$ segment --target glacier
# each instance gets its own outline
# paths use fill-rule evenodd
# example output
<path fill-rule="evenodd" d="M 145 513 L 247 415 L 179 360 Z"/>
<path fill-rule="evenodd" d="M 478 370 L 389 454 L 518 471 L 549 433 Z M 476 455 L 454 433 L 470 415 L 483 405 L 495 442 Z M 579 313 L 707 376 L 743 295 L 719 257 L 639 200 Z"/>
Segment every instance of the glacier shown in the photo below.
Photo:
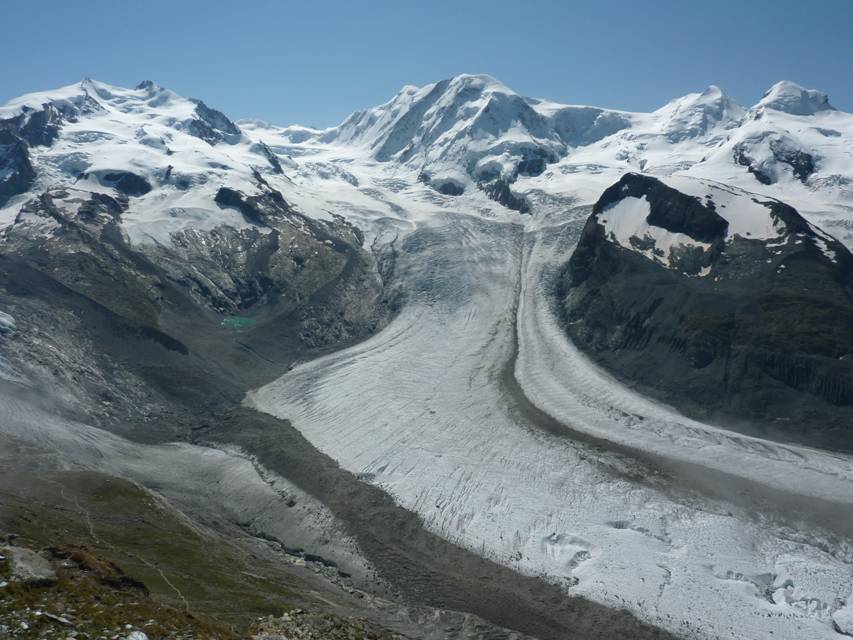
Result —
<path fill-rule="evenodd" d="M 391 235 L 399 258 L 396 270 L 402 289 L 411 292 L 399 316 L 384 331 L 354 347 L 303 364 L 247 397 L 250 406 L 290 420 L 313 444 L 360 477 L 387 490 L 403 506 L 420 514 L 428 527 L 444 537 L 523 572 L 556 580 L 569 591 L 630 611 L 651 622 L 694 637 L 757 638 L 832 638 L 830 615 L 853 591 L 853 551 L 848 545 L 826 552 L 826 530 L 797 531 L 785 518 L 751 513 L 748 508 L 673 485 L 632 456 L 544 430 L 504 387 L 507 367 L 535 407 L 575 430 L 694 465 L 699 473 L 706 467 L 835 504 L 839 510 L 849 510 L 853 501 L 853 462 L 847 457 L 764 442 L 691 421 L 630 391 L 594 367 L 564 338 L 547 303 L 548 272 L 568 257 L 579 232 L 578 222 L 491 220 L 457 211 L 427 216 Z"/>

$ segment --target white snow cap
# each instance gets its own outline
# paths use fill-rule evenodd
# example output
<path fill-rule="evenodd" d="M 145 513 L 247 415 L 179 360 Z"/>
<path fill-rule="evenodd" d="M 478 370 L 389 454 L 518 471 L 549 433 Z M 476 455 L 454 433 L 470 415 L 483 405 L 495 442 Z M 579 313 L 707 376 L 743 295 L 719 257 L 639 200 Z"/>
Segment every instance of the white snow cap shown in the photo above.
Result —
<path fill-rule="evenodd" d="M 700 93 L 691 93 L 671 101 L 656 111 L 655 115 L 661 118 L 662 127 L 673 142 L 703 135 L 720 123 L 733 124 L 740 120 L 745 113 L 745 109 L 735 102 L 719 86 L 711 85 Z"/>
<path fill-rule="evenodd" d="M 755 108 L 768 108 L 794 115 L 812 115 L 818 112 L 830 110 L 836 110 L 829 103 L 827 94 L 822 91 L 805 89 L 795 83 L 783 80 L 775 84 L 767 90 Z"/>
<path fill-rule="evenodd" d="M 665 105 L 656 111 L 660 113 L 670 110 L 679 110 L 687 108 L 697 108 L 701 107 L 710 108 L 724 108 L 742 111 L 743 109 L 733 100 L 717 85 L 710 85 L 700 93 L 691 93 L 675 99 Z"/>
<path fill-rule="evenodd" d="M 459 74 L 448 80 L 450 87 L 455 88 L 469 87 L 486 92 L 501 92 L 511 94 L 515 94 L 515 92 L 504 84 L 492 76 L 487 74 Z M 410 86 L 406 88 L 418 88 Z"/>
<path fill-rule="evenodd" d="M 691 196 L 705 206 L 713 205 L 715 212 L 728 223 L 725 239 L 730 242 L 737 238 L 766 241 L 776 240 L 785 233 L 784 224 L 773 215 L 769 199 L 760 200 L 756 195 L 739 189 L 711 181 L 682 176 L 667 176 L 657 178 L 668 186 L 686 195 Z M 683 233 L 672 232 L 649 223 L 650 204 L 646 196 L 640 198 L 628 196 L 606 206 L 598 215 L 598 220 L 604 228 L 605 237 L 627 249 L 644 255 L 651 260 L 667 267 L 673 267 L 671 260 L 673 252 L 689 248 L 709 249 L 712 245 L 697 240 Z"/>

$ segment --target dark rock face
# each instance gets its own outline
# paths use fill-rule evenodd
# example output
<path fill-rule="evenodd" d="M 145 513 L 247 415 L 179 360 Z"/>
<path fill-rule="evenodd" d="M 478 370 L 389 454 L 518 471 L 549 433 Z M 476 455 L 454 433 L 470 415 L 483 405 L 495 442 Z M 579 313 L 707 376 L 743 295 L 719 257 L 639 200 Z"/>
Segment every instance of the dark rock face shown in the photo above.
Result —
<path fill-rule="evenodd" d="M 14 117 L 0 120 L 0 131 L 9 131 L 30 146 L 51 146 L 58 136 L 64 122 L 76 122 L 80 116 L 96 112 L 102 109 L 101 105 L 89 96 L 85 95 L 72 103 L 44 103 L 41 109 L 34 109 L 24 106 L 20 114 Z"/>
<path fill-rule="evenodd" d="M 103 174 L 101 177 L 101 182 L 106 185 L 113 187 L 122 194 L 133 197 L 139 197 L 151 191 L 152 187 L 150 183 L 143 177 L 133 173 L 125 171 L 116 171 Z"/>
<path fill-rule="evenodd" d="M 557 293 L 566 330 L 577 345 L 618 377 L 698 418 L 714 421 L 722 426 L 778 439 L 848 451 L 853 450 L 853 258 L 843 245 L 812 228 L 796 211 L 783 203 L 770 203 L 773 215 L 786 232 L 770 246 L 762 240 L 735 237 L 715 246 L 707 275 L 699 277 L 668 268 L 606 238 L 595 212 L 588 220 L 574 254 L 558 278 Z M 684 194 L 670 195 L 652 177 L 628 176 L 605 192 L 594 210 L 599 211 L 625 187 L 635 198 L 642 194 L 661 209 L 654 219 L 686 230 L 698 217 L 684 214 Z M 709 228 L 720 224 L 708 214 Z"/>
<path fill-rule="evenodd" d="M 190 121 L 187 126 L 187 130 L 190 134 L 202 139 L 212 145 L 222 142 L 227 142 L 242 135 L 240 129 L 221 112 L 209 107 L 203 102 L 199 100 L 194 100 L 196 107 L 196 114 L 198 118 Z"/>
<path fill-rule="evenodd" d="M 20 138 L 8 130 L 0 129 L 0 206 L 4 205 L 11 197 L 24 193 L 32 186 L 36 176 L 35 171 L 30 160 L 27 144 Z"/>
<path fill-rule="evenodd" d="M 489 182 L 482 182 L 478 185 L 483 192 L 490 198 L 510 209 L 523 213 L 529 213 L 530 209 L 530 204 L 524 196 L 515 193 L 511 190 L 509 182 L 501 178 L 497 178 Z"/>
<path fill-rule="evenodd" d="M 38 111 L 32 114 L 26 122 L 20 129 L 20 136 L 32 146 L 50 146 L 58 136 L 62 122 L 61 116 L 52 105 L 46 105 L 42 111 Z"/>
<path fill-rule="evenodd" d="M 432 178 L 427 172 L 421 172 L 418 177 L 418 181 L 430 186 L 443 195 L 454 196 L 464 195 L 465 187 L 455 180 L 448 178 Z"/>
<path fill-rule="evenodd" d="M 16 225 L 25 224 L 39 219 L 55 221 L 61 229 L 54 231 L 54 235 L 58 236 L 84 228 L 97 236 L 108 227 L 111 233 L 118 234 L 117 224 L 121 222 L 121 214 L 127 209 L 128 203 L 127 198 L 117 199 L 105 194 L 73 190 L 60 188 L 48 191 L 24 204 L 14 220 Z"/>
<path fill-rule="evenodd" d="M 835 138 L 841 136 L 841 132 L 837 130 L 833 129 L 829 129 L 820 127 L 813 128 L 825 137 Z"/>
<path fill-rule="evenodd" d="M 536 176 L 540 175 L 545 171 L 546 165 L 546 159 L 543 157 L 524 157 L 516 168 L 518 175 Z"/>
<path fill-rule="evenodd" d="M 126 199 L 119 200 L 106 194 L 96 193 L 92 193 L 89 199 L 81 204 L 77 212 L 79 218 L 86 222 L 92 222 L 104 218 L 109 218 L 116 222 L 120 222 L 121 214 L 127 209 L 128 203 Z"/>
<path fill-rule="evenodd" d="M 817 170 L 817 161 L 813 155 L 797 147 L 793 141 L 784 137 L 774 137 L 767 142 L 773 158 L 771 162 L 757 162 L 751 154 L 748 145 L 742 143 L 735 148 L 733 156 L 735 163 L 745 167 L 761 184 L 770 185 L 776 183 L 779 178 L 780 165 L 787 165 L 795 177 L 803 183 L 807 183 L 808 178 Z"/>
<path fill-rule="evenodd" d="M 606 189 L 592 210 L 594 214 L 600 213 L 608 206 L 626 197 L 646 198 L 650 205 L 649 224 L 677 233 L 683 233 L 699 241 L 708 243 L 721 240 L 728 225 L 727 221 L 717 214 L 714 208 L 702 204 L 695 198 L 684 194 L 658 181 L 639 174 L 626 174 L 620 181 Z"/>
<path fill-rule="evenodd" d="M 259 142 L 253 146 L 253 150 L 262 155 L 266 158 L 271 167 L 273 172 L 277 174 L 283 174 L 283 169 L 278 158 L 272 150 L 263 142 Z"/>
<path fill-rule="evenodd" d="M 769 144 L 777 161 L 786 164 L 791 167 L 793 173 L 801 182 L 805 183 L 810 175 L 816 171 L 816 164 L 814 158 L 809 154 L 798 149 L 792 148 L 779 141 L 774 140 Z"/>
<path fill-rule="evenodd" d="M 743 146 L 739 146 L 734 149 L 733 158 L 736 163 L 747 168 L 747 169 L 761 184 L 770 185 L 774 183 L 775 179 L 762 169 L 758 167 L 756 163 Z"/>
<path fill-rule="evenodd" d="M 442 181 L 435 185 L 436 190 L 443 195 L 458 196 L 464 194 L 464 187 L 456 182 L 445 180 L 447 181 Z"/>
<path fill-rule="evenodd" d="M 538 157 L 524 157 L 516 168 L 518 175 L 539 176 L 544 172 L 546 167 L 546 158 L 540 156 Z"/>
<path fill-rule="evenodd" d="M 62 122 L 62 115 L 52 104 L 46 104 L 43 109 L 38 111 L 26 110 L 18 116 L 4 120 L 0 120 L 0 128 L 10 131 L 32 146 L 50 146 L 58 136 Z"/>
<path fill-rule="evenodd" d="M 290 213 L 291 209 L 279 192 L 272 191 L 256 196 L 246 196 L 242 193 L 231 188 L 223 187 L 218 190 L 214 201 L 221 207 L 232 207 L 238 209 L 249 223 L 267 227 L 271 217 L 276 217 Z"/>

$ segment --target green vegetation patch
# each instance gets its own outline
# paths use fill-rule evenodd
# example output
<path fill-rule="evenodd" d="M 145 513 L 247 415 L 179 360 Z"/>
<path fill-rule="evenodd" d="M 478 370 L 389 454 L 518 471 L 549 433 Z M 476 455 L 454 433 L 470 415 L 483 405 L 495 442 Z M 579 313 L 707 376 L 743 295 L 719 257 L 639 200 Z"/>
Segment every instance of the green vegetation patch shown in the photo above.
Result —
<path fill-rule="evenodd" d="M 93 638 L 116 636 L 115 626 L 129 624 L 148 633 L 150 638 L 180 637 L 189 630 L 192 637 L 239 638 L 247 626 L 262 616 L 279 615 L 284 611 L 313 602 L 305 596 L 306 586 L 283 571 L 251 557 L 235 545 L 196 529 L 154 495 L 127 480 L 91 472 L 63 472 L 55 474 L 20 474 L 16 479 L 0 472 L 0 534 L 15 534 L 14 543 L 43 553 L 60 569 L 58 583 L 46 586 L 9 584 L 0 590 L 0 624 L 17 630 L 20 618 L 33 628 L 64 627 L 54 619 L 37 620 L 31 612 L 40 608 L 56 616 L 73 609 L 75 625 Z M 0 562 L 0 585 L 9 569 Z M 165 626 L 142 624 L 154 619 Z"/>

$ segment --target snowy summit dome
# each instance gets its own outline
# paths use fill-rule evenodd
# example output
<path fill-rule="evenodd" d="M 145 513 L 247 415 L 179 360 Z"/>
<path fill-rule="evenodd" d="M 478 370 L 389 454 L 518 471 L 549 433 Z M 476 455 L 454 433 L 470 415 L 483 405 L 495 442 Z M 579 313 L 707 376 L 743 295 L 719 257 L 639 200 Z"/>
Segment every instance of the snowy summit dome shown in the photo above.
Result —
<path fill-rule="evenodd" d="M 767 90 L 755 108 L 763 107 L 795 115 L 812 115 L 820 111 L 835 110 L 829 103 L 827 93 L 815 90 L 808 90 L 790 81 L 779 81 Z"/>

